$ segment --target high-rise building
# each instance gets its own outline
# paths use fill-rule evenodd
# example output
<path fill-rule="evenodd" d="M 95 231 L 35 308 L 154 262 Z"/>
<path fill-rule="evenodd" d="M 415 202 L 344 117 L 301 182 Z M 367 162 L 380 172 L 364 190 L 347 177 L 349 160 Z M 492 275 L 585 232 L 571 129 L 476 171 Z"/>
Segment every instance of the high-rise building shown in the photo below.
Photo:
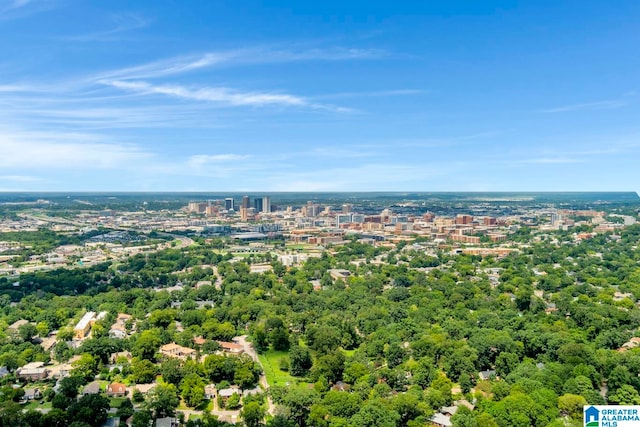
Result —
<path fill-rule="evenodd" d="M 262 199 L 263 208 L 263 212 L 269 213 L 269 211 L 270 213 L 272 208 L 271 204 L 271 201 L 269 196 L 264 196 Z"/>
<path fill-rule="evenodd" d="M 306 216 L 309 217 L 315 217 L 319 215 L 320 210 L 320 206 L 316 204 L 315 205 L 312 201 L 308 201 L 306 207 Z"/>
<path fill-rule="evenodd" d="M 225 208 L 228 212 L 229 211 L 235 210 L 234 199 L 232 198 L 226 198 L 225 201 Z"/>
<path fill-rule="evenodd" d="M 241 207 L 247 209 L 250 207 L 250 200 L 249 196 L 245 196 L 242 198 L 242 202 Z"/>
<path fill-rule="evenodd" d="M 254 199 L 254 207 L 256 211 L 257 212 L 263 212 L 263 199 L 258 197 Z"/>

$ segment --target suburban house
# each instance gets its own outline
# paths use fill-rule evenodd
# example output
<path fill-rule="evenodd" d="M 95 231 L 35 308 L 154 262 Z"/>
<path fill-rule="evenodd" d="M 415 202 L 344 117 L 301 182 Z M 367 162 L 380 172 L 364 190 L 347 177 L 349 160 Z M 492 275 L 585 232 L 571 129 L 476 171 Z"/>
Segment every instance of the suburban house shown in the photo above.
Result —
<path fill-rule="evenodd" d="M 205 386 L 204 390 L 205 398 L 208 399 L 214 399 L 217 397 L 217 393 L 215 384 L 210 384 L 206 386 Z"/>
<path fill-rule="evenodd" d="M 431 426 L 436 427 L 452 427 L 453 425 L 449 417 L 445 415 L 440 413 L 437 413 L 432 416 L 430 420 Z"/>
<path fill-rule="evenodd" d="M 179 345 L 175 343 L 170 343 L 160 347 L 160 354 L 164 355 L 164 356 L 183 359 L 183 360 L 193 356 L 195 356 L 196 351 L 192 349 Z"/>
<path fill-rule="evenodd" d="M 179 427 L 180 424 L 176 418 L 167 417 L 165 418 L 157 418 L 155 426 L 158 427 Z"/>
<path fill-rule="evenodd" d="M 244 347 L 241 345 L 231 342 L 218 341 L 218 343 L 221 347 L 223 352 L 225 353 L 237 355 L 242 354 L 244 351 Z"/>
<path fill-rule="evenodd" d="M 17 333 L 20 327 L 22 326 L 30 323 L 29 321 L 24 319 L 20 319 L 13 323 L 7 327 L 7 330 L 12 333 Z"/>
<path fill-rule="evenodd" d="M 494 379 L 496 376 L 496 371 L 494 370 L 486 370 L 484 371 L 480 371 L 478 374 L 479 379 L 482 380 L 489 380 L 493 377 Z"/>
<path fill-rule="evenodd" d="M 124 384 L 113 382 L 107 386 L 106 391 L 107 396 L 114 397 L 122 397 L 126 395 L 126 387 Z"/>
<path fill-rule="evenodd" d="M 236 386 L 233 386 L 228 388 L 222 389 L 218 391 L 218 396 L 225 402 L 234 394 L 239 394 L 240 389 Z"/>
<path fill-rule="evenodd" d="M 118 339 L 126 338 L 128 334 L 127 335 L 126 323 L 134 318 L 132 316 L 124 313 L 119 313 L 117 316 L 116 321 L 111 327 L 109 331 L 109 336 L 113 338 L 120 338 Z"/>
<path fill-rule="evenodd" d="M 96 394 L 100 393 L 100 383 L 97 381 L 93 381 L 85 386 L 82 392 L 83 397 L 85 395 Z"/>
<path fill-rule="evenodd" d="M 131 361 L 133 357 L 133 355 L 128 351 L 125 351 L 121 352 L 116 352 L 111 354 L 109 359 L 112 364 L 116 364 L 118 359 L 122 357 L 126 359 L 127 361 Z"/>
<path fill-rule="evenodd" d="M 158 385 L 155 383 L 147 383 L 145 384 L 137 384 L 129 388 L 130 394 L 131 395 L 133 395 L 134 391 L 137 390 L 142 394 L 145 395 L 149 393 L 149 391 L 156 387 Z"/>
<path fill-rule="evenodd" d="M 39 399 L 43 396 L 42 395 L 41 391 L 37 388 L 25 388 L 24 390 L 25 394 L 23 395 L 22 399 L 26 401 Z"/>
<path fill-rule="evenodd" d="M 117 324 L 113 324 L 109 331 L 109 335 L 111 338 L 115 338 L 122 339 L 127 337 L 127 333 L 126 329 L 124 325 Z"/>
<path fill-rule="evenodd" d="M 18 378 L 33 381 L 42 380 L 48 377 L 49 371 L 48 369 L 44 368 L 44 362 L 31 362 L 18 369 L 16 372 Z"/>

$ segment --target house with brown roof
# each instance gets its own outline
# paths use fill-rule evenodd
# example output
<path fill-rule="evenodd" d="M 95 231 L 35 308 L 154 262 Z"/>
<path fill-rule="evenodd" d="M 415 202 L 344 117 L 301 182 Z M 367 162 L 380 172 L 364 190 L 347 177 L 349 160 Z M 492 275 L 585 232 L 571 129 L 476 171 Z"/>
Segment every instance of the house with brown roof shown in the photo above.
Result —
<path fill-rule="evenodd" d="M 183 359 L 183 360 L 196 355 L 196 351 L 195 350 L 179 345 L 175 343 L 170 343 L 160 347 L 160 354 L 164 355 L 164 356 Z"/>
<path fill-rule="evenodd" d="M 241 345 L 231 342 L 218 341 L 218 343 L 221 347 L 223 352 L 230 354 L 238 355 L 244 353 L 244 347 Z"/>
<path fill-rule="evenodd" d="M 107 396 L 114 397 L 122 397 L 126 395 L 126 386 L 123 384 L 115 382 L 114 382 L 112 383 L 111 383 L 107 386 L 106 391 Z"/>

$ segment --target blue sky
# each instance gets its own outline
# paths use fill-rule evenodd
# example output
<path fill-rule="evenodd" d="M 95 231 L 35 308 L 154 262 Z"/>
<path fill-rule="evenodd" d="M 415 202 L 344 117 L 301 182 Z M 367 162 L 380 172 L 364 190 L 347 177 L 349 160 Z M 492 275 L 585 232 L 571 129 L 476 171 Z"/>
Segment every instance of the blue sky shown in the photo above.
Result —
<path fill-rule="evenodd" d="M 542 191 L 638 191 L 640 148 L 640 4 L 637 0 L 603 1 L 329 1 L 142 1 L 0 0 L 0 190 L 101 191 Z"/>

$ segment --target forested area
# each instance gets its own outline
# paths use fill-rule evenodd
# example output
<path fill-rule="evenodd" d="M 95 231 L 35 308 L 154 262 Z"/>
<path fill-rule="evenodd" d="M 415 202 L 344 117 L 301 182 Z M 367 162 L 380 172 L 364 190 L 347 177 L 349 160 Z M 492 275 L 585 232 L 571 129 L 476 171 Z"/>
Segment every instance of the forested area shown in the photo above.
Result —
<path fill-rule="evenodd" d="M 640 351 L 630 339 L 639 335 L 640 262 L 640 226 L 631 226 L 615 236 L 610 233 L 579 241 L 568 231 L 529 236 L 519 251 L 503 258 L 471 256 L 440 250 L 436 257 L 409 246 L 378 248 L 355 241 L 329 250 L 297 267 L 286 268 L 270 255 L 252 255 L 240 261 L 204 242 L 184 250 L 170 249 L 112 265 L 22 275 L 19 288 L 1 278 L 0 330 L 5 331 L 0 349 L 0 364 L 12 372 L 29 361 L 63 361 L 80 354 L 66 388 L 48 394 L 54 408 L 47 415 L 20 411 L 9 385 L 12 374 L 3 379 L 0 425 L 95 425 L 106 402 L 75 398 L 81 386 L 96 377 L 133 384 L 149 382 L 161 375 L 162 382 L 152 396 L 125 406 L 123 416 L 132 414 L 134 403 L 139 419 L 175 413 L 179 401 L 193 409 L 204 403 L 202 388 L 211 382 L 222 387 L 235 383 L 242 391 L 256 386 L 261 368 L 248 357 L 216 356 L 217 343 L 245 333 L 264 357 L 278 355 L 278 371 L 288 379 L 287 384 L 271 384 L 268 394 L 278 408 L 263 419 L 267 408 L 265 394 L 242 401 L 246 425 L 295 426 L 424 426 L 444 407 L 459 404 L 451 420 L 454 426 L 491 426 L 508 427 L 581 425 L 582 404 L 640 404 Z M 86 311 L 108 311 L 109 315 L 94 326 L 92 337 L 75 350 L 66 345 L 73 324 Z M 158 357 L 158 347 L 171 342 L 195 349 L 204 358 L 179 362 Z M 107 332 L 117 313 L 130 313 L 136 321 L 136 332 L 126 339 L 110 338 Z M 42 337 L 58 329 L 58 342 L 51 355 L 32 337 Z M 109 370 L 109 354 L 130 350 L 133 360 L 119 361 L 117 370 Z M 270 262 L 272 272 L 250 273 L 251 262 Z M 11 336 L 6 327 L 21 318 L 32 322 Z M 329 269 L 345 269 L 352 273 L 346 281 L 331 278 Z M 214 266 L 220 279 L 219 285 L 194 286 L 201 280 L 215 281 Z M 181 283 L 185 288 L 172 292 L 152 290 Z M 190 425 L 218 425 L 217 421 L 204 419 Z M 99 415 L 86 420 L 87 406 Z M 195 345 L 194 337 L 203 337 L 207 344 Z"/>

